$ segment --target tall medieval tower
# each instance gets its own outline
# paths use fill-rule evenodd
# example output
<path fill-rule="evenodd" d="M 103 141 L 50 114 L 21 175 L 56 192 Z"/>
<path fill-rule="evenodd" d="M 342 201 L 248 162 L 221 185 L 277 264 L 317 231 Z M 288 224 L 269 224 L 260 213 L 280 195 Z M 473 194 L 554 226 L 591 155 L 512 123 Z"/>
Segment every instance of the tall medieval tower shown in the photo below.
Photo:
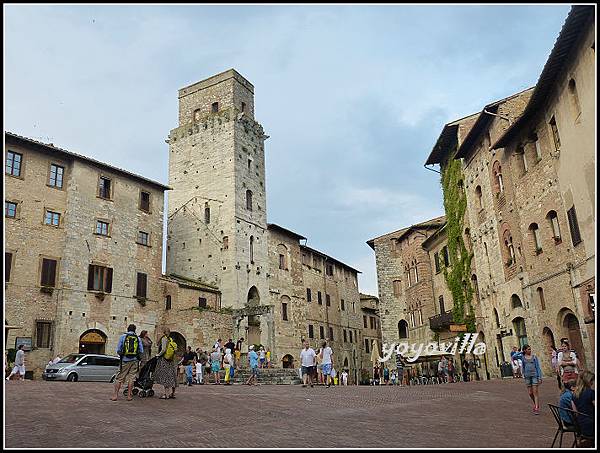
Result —
<path fill-rule="evenodd" d="M 169 184 L 172 188 L 168 198 L 167 272 L 217 286 L 222 292 L 222 306 L 234 308 L 265 304 L 268 299 L 267 273 L 268 269 L 264 143 L 266 137 L 262 127 L 254 118 L 254 86 L 236 71 L 231 69 L 179 90 L 179 125 L 169 134 Z"/>

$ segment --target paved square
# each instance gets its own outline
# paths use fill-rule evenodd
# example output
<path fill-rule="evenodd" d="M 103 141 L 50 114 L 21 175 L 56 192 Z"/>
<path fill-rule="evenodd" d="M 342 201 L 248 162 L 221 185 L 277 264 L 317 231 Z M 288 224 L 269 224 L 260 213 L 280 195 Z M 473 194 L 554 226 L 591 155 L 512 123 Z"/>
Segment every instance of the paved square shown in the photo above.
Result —
<path fill-rule="evenodd" d="M 542 410 L 540 416 L 534 416 L 522 379 L 410 387 L 375 387 L 363 386 L 303 388 L 299 385 L 225 386 L 179 386 L 174 400 L 158 400 L 159 386 L 155 386 L 156 395 L 152 398 L 136 398 L 130 403 L 123 398 L 116 402 L 109 401 L 113 384 L 104 383 L 27 381 L 6 383 L 5 447 L 196 447 L 439 447 L 550 447 L 555 431 L 555 423 L 546 403 L 557 403 L 558 391 L 554 380 L 545 381 L 540 389 Z M 572 436 L 566 434 L 562 446 L 571 446 Z"/>

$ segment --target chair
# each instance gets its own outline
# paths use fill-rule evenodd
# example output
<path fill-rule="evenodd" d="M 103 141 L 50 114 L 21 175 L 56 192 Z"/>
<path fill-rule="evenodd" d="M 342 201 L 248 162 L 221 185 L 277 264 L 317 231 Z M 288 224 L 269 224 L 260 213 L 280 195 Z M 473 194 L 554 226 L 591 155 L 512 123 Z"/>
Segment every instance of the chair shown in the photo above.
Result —
<path fill-rule="evenodd" d="M 571 448 L 576 447 L 578 441 L 593 441 L 593 439 L 582 435 L 578 419 L 579 416 L 590 417 L 590 415 L 570 409 L 565 408 L 561 408 L 555 405 L 549 404 L 548 405 L 557 423 L 558 427 L 551 446 L 552 449 L 558 436 L 560 433 L 559 448 L 562 448 L 562 437 L 565 432 L 572 432 L 574 435 L 574 440 Z M 560 410 L 566 411 L 570 416 L 573 421 L 573 425 L 566 425 L 560 415 Z"/>

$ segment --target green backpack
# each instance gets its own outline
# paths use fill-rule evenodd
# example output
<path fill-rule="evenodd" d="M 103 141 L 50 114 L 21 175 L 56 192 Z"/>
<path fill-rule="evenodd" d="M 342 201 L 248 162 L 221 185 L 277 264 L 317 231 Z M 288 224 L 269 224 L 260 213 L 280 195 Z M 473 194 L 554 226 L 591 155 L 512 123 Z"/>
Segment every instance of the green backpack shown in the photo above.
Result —
<path fill-rule="evenodd" d="M 171 337 L 167 337 L 167 345 L 166 350 L 164 354 L 164 358 L 167 360 L 172 360 L 178 347 L 176 343 Z"/>
<path fill-rule="evenodd" d="M 122 355 L 125 357 L 130 358 L 139 357 L 139 339 L 137 335 L 127 335 L 124 340 L 122 351 Z"/>

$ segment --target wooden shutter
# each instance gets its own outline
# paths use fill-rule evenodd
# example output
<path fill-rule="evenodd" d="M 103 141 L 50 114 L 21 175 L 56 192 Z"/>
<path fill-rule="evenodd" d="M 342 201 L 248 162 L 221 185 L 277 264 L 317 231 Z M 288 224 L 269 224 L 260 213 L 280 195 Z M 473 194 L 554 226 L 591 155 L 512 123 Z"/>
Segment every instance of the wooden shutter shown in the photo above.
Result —
<path fill-rule="evenodd" d="M 105 286 L 104 291 L 107 293 L 111 293 L 112 291 L 113 268 L 104 268 L 105 270 Z"/>
<path fill-rule="evenodd" d="M 137 273 L 137 281 L 136 296 L 145 298 L 146 296 L 147 280 L 147 275 L 143 273 Z"/>
<path fill-rule="evenodd" d="M 12 253 L 6 252 L 5 253 L 5 281 L 10 281 L 11 268 L 12 264 Z"/>
<path fill-rule="evenodd" d="M 94 290 L 94 268 L 95 266 L 90 264 L 88 270 L 88 290 Z"/>
<path fill-rule="evenodd" d="M 54 287 L 55 285 L 56 264 L 56 260 L 46 259 L 44 258 L 42 261 L 41 284 L 41 286 L 47 286 Z"/>
<path fill-rule="evenodd" d="M 572 238 L 572 242 L 574 246 L 581 242 L 581 237 L 577 219 L 576 215 L 575 206 L 568 210 L 567 214 Z"/>

